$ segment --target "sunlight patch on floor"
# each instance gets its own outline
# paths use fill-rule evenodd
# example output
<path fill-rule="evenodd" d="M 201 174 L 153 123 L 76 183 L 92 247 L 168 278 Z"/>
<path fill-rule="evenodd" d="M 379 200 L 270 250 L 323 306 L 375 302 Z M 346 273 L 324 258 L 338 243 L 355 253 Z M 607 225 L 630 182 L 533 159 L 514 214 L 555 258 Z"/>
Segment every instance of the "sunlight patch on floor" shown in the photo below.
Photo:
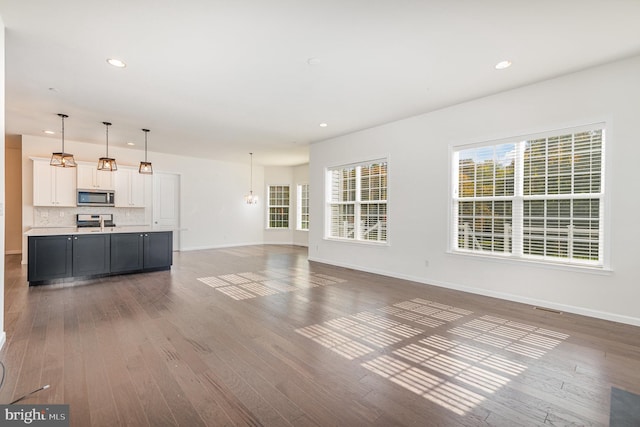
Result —
<path fill-rule="evenodd" d="M 464 415 L 484 400 L 488 394 L 493 394 L 509 383 L 514 378 L 523 373 L 529 368 L 520 356 L 532 359 L 538 359 L 567 339 L 569 335 L 535 326 L 488 315 L 476 315 L 471 311 L 423 299 L 413 299 L 377 309 L 385 315 L 366 311 L 297 329 L 296 332 L 351 360 L 358 360 L 361 366 L 374 373 L 459 415 Z M 441 329 L 443 333 L 428 333 L 421 326 Z"/>
<path fill-rule="evenodd" d="M 419 335 L 424 331 L 396 321 L 388 319 L 371 312 L 362 312 L 354 315 L 334 319 L 318 324 L 296 329 L 296 332 L 342 355 L 348 354 L 347 358 L 351 360 L 374 351 L 374 348 L 382 349 L 401 342 L 404 339 Z"/>
<path fill-rule="evenodd" d="M 378 310 L 396 317 L 407 319 L 428 327 L 435 328 L 474 313 L 472 311 L 466 310 L 432 301 L 417 298 L 412 300 L 398 303 L 378 309 Z"/>
<path fill-rule="evenodd" d="M 197 280 L 209 286 L 219 292 L 236 300 L 242 300 L 296 291 L 323 286 L 328 286 L 346 282 L 346 280 L 324 274 L 312 273 L 301 269 L 292 268 L 288 269 L 273 269 L 257 272 L 247 272 L 199 278 Z"/>
<path fill-rule="evenodd" d="M 354 359 L 374 351 L 374 349 L 361 344 L 339 333 L 320 325 L 313 325 L 305 328 L 296 330 L 300 334 L 345 357 L 350 360 Z"/>
<path fill-rule="evenodd" d="M 362 366 L 412 392 L 421 396 L 459 415 L 463 415 L 484 400 L 483 396 L 451 383 L 436 376 L 393 357 L 385 355 L 361 364 Z"/>
<path fill-rule="evenodd" d="M 498 348 L 532 358 L 537 359 L 543 356 L 549 350 L 554 348 L 569 336 L 569 335 L 534 326 L 490 316 L 483 316 L 477 319 L 467 322 L 460 326 L 456 326 L 448 331 L 453 334 Z"/>

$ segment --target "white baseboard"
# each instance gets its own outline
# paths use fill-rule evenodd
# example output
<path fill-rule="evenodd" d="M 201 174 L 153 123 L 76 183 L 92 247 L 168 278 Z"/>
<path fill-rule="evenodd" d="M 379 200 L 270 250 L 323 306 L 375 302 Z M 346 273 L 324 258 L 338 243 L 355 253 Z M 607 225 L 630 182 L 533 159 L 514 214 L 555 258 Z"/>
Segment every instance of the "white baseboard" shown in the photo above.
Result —
<path fill-rule="evenodd" d="M 267 245 L 280 245 L 293 246 L 308 247 L 308 245 L 307 244 L 292 242 L 283 242 L 281 241 L 271 242 L 266 241 L 260 244 Z"/>
<path fill-rule="evenodd" d="M 235 243 L 231 244 L 213 245 L 202 246 L 182 247 L 181 246 L 180 251 L 194 251 L 198 250 L 217 249 L 236 247 L 243 246 L 256 245 L 260 245 L 264 242 L 246 242 L 244 243 Z"/>
<path fill-rule="evenodd" d="M 310 256 L 308 260 L 312 261 L 351 269 L 396 278 L 407 280 L 423 284 L 436 286 L 459 291 L 506 300 L 534 306 L 537 306 L 580 315 L 637 326 L 640 326 L 640 318 L 633 317 L 614 313 L 601 311 L 577 306 L 567 305 L 545 300 L 524 297 L 512 294 L 492 291 L 480 288 L 471 287 L 454 283 L 434 280 L 375 269 L 368 269 L 346 263 L 338 263 Z"/>
<path fill-rule="evenodd" d="M 292 242 L 267 242 L 261 241 L 259 242 L 252 242 L 238 243 L 218 245 L 206 246 L 202 246 L 184 247 L 180 248 L 180 251 L 191 251 L 213 249 L 218 249 L 238 247 L 244 246 L 261 245 L 287 245 L 294 246 L 309 247 L 303 244 Z"/>

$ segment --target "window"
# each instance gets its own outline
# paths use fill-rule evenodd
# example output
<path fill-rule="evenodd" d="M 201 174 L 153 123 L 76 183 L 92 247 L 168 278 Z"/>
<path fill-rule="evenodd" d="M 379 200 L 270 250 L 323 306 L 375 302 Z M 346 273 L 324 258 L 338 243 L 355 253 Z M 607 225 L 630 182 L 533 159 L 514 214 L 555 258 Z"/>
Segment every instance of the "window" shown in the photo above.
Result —
<path fill-rule="evenodd" d="M 269 200 L 268 209 L 268 228 L 289 228 L 289 210 L 290 198 L 289 191 L 290 189 L 288 185 L 274 185 L 268 187 Z"/>
<path fill-rule="evenodd" d="M 521 138 L 497 144 L 453 148 L 453 249 L 477 253 L 503 255 L 525 259 L 552 261 L 582 265 L 603 266 L 603 238 L 604 190 L 603 183 L 604 123 L 583 128 L 552 132 L 548 134 Z"/>
<path fill-rule="evenodd" d="M 309 230 L 309 184 L 299 184 L 297 187 L 297 230 Z"/>
<path fill-rule="evenodd" d="M 327 171 L 327 180 L 328 196 L 327 207 L 328 229 L 326 233 L 328 237 L 361 241 L 387 242 L 387 163 L 385 159 L 359 164 L 332 168 Z"/>

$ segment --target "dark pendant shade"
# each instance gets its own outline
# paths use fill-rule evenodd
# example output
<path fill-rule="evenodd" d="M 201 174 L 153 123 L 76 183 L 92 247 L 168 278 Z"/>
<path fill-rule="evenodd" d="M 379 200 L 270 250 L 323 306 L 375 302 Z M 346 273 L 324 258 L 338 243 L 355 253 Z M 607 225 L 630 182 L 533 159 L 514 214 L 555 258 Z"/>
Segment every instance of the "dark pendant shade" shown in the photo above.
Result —
<path fill-rule="evenodd" d="M 76 167 L 77 165 L 74 158 L 73 154 L 61 152 L 56 152 L 52 154 L 50 164 L 51 166 L 62 167 Z"/>
<path fill-rule="evenodd" d="M 61 167 L 77 167 L 73 154 L 67 153 L 64 152 L 64 119 L 68 117 L 68 115 L 62 114 L 58 114 L 62 121 L 62 128 L 61 135 L 62 143 L 61 152 L 53 152 L 50 162 L 50 166 Z"/>
<path fill-rule="evenodd" d="M 145 160 L 140 162 L 139 169 L 139 173 L 142 174 L 153 174 L 153 172 L 152 163 L 147 161 L 147 136 L 150 131 L 149 129 L 142 129 L 142 130 L 145 134 Z"/>
<path fill-rule="evenodd" d="M 140 162 L 139 171 L 140 174 L 153 174 L 152 162 Z"/>
<path fill-rule="evenodd" d="M 114 158 L 102 157 L 100 158 L 99 158 L 97 170 L 109 171 L 113 171 L 117 170 L 117 166 L 116 161 Z"/>
<path fill-rule="evenodd" d="M 115 159 L 108 156 L 108 129 L 111 123 L 107 122 L 103 122 L 106 128 L 106 153 L 105 157 L 99 158 L 97 169 L 99 170 L 108 171 L 112 172 L 117 170 L 117 165 Z"/>

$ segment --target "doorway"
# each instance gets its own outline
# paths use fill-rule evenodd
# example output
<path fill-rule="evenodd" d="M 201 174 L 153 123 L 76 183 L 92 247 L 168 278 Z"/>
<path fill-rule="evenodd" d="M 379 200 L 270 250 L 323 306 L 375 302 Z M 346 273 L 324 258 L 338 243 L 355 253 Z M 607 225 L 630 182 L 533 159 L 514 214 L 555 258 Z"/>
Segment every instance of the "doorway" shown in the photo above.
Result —
<path fill-rule="evenodd" d="M 169 173 L 154 173 L 153 186 L 153 226 L 158 227 L 174 228 L 173 239 L 173 250 L 180 250 L 180 175 Z"/>

